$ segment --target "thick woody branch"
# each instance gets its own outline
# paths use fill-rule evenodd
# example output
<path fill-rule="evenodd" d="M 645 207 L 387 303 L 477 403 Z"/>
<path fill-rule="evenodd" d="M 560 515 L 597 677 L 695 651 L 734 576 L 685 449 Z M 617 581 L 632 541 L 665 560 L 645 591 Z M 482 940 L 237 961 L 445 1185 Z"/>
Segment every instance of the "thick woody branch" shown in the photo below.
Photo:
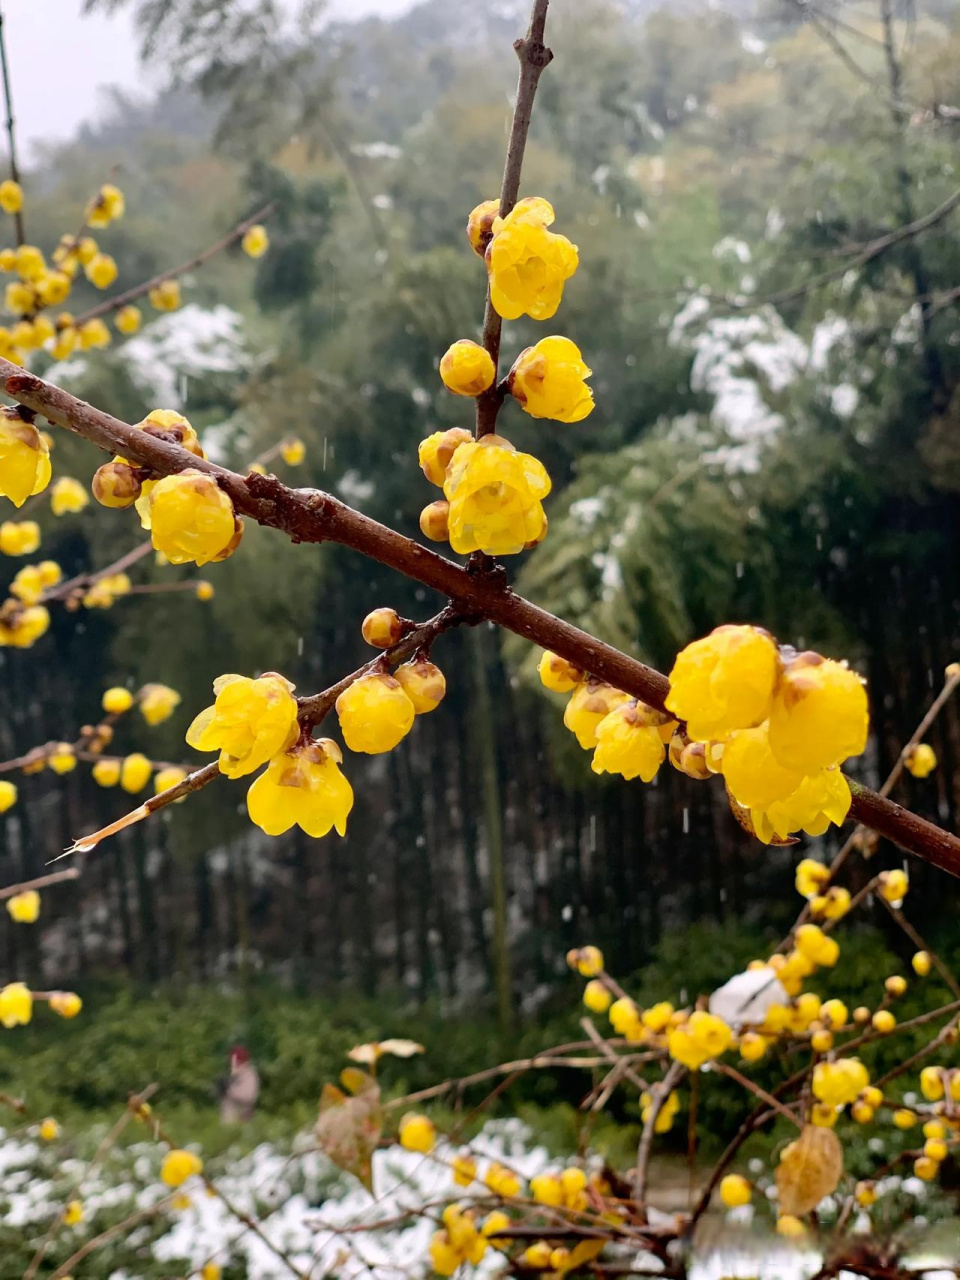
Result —
<path fill-rule="evenodd" d="M 553 58 L 553 52 L 543 44 L 549 0 L 534 0 L 528 33 L 514 43 L 514 48 L 521 63 L 516 100 L 501 186 L 499 214 L 503 218 L 512 210 L 517 200 L 524 154 L 531 121 L 534 100 L 540 76 Z M 491 388 L 476 399 L 476 436 L 480 436 L 494 431 L 498 414 L 504 398 L 503 391 L 495 379 Z M 481 343 L 491 355 L 494 365 L 498 367 L 502 324 L 501 318 L 493 307 L 488 286 Z"/>
<path fill-rule="evenodd" d="M 153 289 L 164 282 L 178 277 L 198 267 L 242 238 L 248 230 L 268 217 L 275 209 L 275 202 L 271 202 L 258 210 L 209 247 L 185 262 L 161 272 L 140 284 L 102 302 L 75 317 L 74 323 L 78 326 L 90 320 L 114 312 L 146 295 Z"/>
<path fill-rule="evenodd" d="M 458 611 L 484 618 L 568 659 L 584 670 L 662 711 L 669 688 L 668 677 L 515 594 L 499 570 L 465 568 L 353 509 L 328 493 L 313 489 L 291 489 L 272 476 L 242 476 L 133 427 L 0 358 L 0 377 L 9 396 L 52 422 L 86 438 L 111 454 L 119 454 L 164 476 L 192 467 L 215 477 L 239 513 L 284 533 L 294 542 L 334 542 L 347 546 L 429 587 L 452 602 Z M 912 853 L 954 875 L 960 876 L 960 839 L 852 780 L 853 799 L 850 816 Z"/>

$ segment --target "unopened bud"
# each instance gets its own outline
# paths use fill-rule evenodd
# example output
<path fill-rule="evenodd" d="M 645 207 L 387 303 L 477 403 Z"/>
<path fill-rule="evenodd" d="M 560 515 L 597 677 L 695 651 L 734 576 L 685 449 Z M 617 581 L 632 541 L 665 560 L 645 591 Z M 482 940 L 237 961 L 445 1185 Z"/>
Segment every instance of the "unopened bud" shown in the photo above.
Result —
<path fill-rule="evenodd" d="M 372 611 L 364 618 L 361 629 L 364 640 L 373 647 L 387 649 L 399 642 L 409 628 L 408 624 L 401 618 L 393 608 L 382 607 Z"/>
<path fill-rule="evenodd" d="M 429 504 L 422 510 L 419 520 L 420 528 L 425 537 L 432 541 L 439 542 L 449 541 L 449 528 L 448 524 L 450 507 L 448 502 L 444 500 L 438 500 Z"/>
<path fill-rule="evenodd" d="M 137 471 L 127 463 L 113 461 L 102 465 L 94 474 L 91 486 L 93 495 L 98 502 L 106 507 L 123 509 L 132 506 L 140 495 L 142 486 Z"/>

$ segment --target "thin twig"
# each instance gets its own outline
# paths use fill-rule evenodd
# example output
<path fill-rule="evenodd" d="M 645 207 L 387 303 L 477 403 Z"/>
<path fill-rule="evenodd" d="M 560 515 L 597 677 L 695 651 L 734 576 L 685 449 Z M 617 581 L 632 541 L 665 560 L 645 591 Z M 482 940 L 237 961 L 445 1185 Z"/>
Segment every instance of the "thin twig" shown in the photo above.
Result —
<path fill-rule="evenodd" d="M 5 123 L 8 139 L 10 174 L 12 180 L 20 186 L 20 174 L 17 155 L 13 101 L 4 29 L 4 17 L 0 11 L 0 68 L 2 79 L 6 118 Z M 25 226 L 22 208 L 13 214 L 17 247 L 25 244 Z"/>

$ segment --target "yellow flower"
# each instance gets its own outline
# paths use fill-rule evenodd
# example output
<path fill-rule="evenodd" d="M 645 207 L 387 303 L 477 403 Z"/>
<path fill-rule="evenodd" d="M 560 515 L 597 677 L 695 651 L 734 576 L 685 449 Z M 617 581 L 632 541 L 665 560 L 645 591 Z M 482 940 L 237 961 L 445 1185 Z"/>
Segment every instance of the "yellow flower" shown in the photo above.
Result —
<path fill-rule="evenodd" d="M 112 340 L 110 332 L 104 321 L 97 316 L 80 325 L 77 331 L 80 346 L 82 350 L 101 348 L 109 346 Z"/>
<path fill-rule="evenodd" d="M 413 660 L 400 665 L 395 671 L 394 676 L 410 700 L 417 715 L 426 714 L 436 709 L 445 696 L 446 690 L 446 680 L 441 670 L 421 654 Z"/>
<path fill-rule="evenodd" d="M 48 758 L 49 767 L 56 773 L 61 775 L 72 771 L 76 766 L 77 760 L 72 747 L 69 743 L 58 743 Z"/>
<path fill-rule="evenodd" d="M 125 211 L 125 199 L 121 190 L 113 184 L 104 184 L 94 199 L 88 204 L 86 212 L 86 221 L 89 226 L 95 229 L 105 228 L 112 220 L 122 218 Z"/>
<path fill-rule="evenodd" d="M 623 1036 L 627 1041 L 638 1042 L 644 1038 L 644 1028 L 639 1011 L 633 1001 L 625 997 L 621 997 L 611 1005 L 608 1014 L 611 1025 L 618 1036 Z"/>
<path fill-rule="evenodd" d="M 26 605 L 34 605 L 39 601 L 43 593 L 44 586 L 38 565 L 27 565 L 18 571 L 9 588 L 10 592 Z"/>
<path fill-rule="evenodd" d="M 749 1062 L 757 1061 L 764 1057 L 768 1048 L 768 1042 L 764 1036 L 755 1032 L 748 1032 L 741 1036 L 738 1047 L 742 1059 Z"/>
<path fill-rule="evenodd" d="M 60 1135 L 60 1127 L 57 1121 L 51 1117 L 47 1117 L 41 1123 L 39 1127 L 39 1135 L 43 1141 L 50 1142 L 55 1140 Z"/>
<path fill-rule="evenodd" d="M 810 900 L 810 908 L 813 915 L 832 921 L 839 920 L 849 911 L 851 903 L 851 896 L 849 890 L 840 886 L 831 886 L 824 895 L 816 894 Z"/>
<path fill-rule="evenodd" d="M 6 904 L 8 913 L 14 922 L 32 924 L 37 920 L 40 910 L 40 894 L 34 890 L 27 890 L 8 899 Z"/>
<path fill-rule="evenodd" d="M 78 1015 L 82 1007 L 82 1001 L 80 996 L 73 992 L 57 991 L 50 994 L 48 1003 L 51 1010 L 66 1019 L 72 1019 Z"/>
<path fill-rule="evenodd" d="M 728 1174 L 720 1181 L 719 1191 L 722 1202 L 728 1209 L 748 1204 L 752 1198 L 752 1186 L 746 1178 L 738 1174 Z"/>
<path fill-rule="evenodd" d="M 931 970 L 932 961 L 929 952 L 923 951 L 918 951 L 912 958 L 911 963 L 915 973 L 919 976 L 927 976 Z"/>
<path fill-rule="evenodd" d="M 439 369 L 444 386 L 454 394 L 469 397 L 479 396 L 493 384 L 496 374 L 496 368 L 490 354 L 481 346 L 472 340 L 461 339 L 451 345 L 441 359 Z"/>
<path fill-rule="evenodd" d="M 109 508 L 124 509 L 133 505 L 141 495 L 143 487 L 136 469 L 129 464 L 122 461 L 115 460 L 100 466 L 94 474 L 91 486 L 93 495 L 97 502 Z"/>
<path fill-rule="evenodd" d="M 813 1094 L 819 1101 L 831 1107 L 841 1107 L 856 1100 L 861 1091 L 869 1084 L 869 1073 L 861 1061 L 854 1057 L 838 1059 L 834 1062 L 818 1062 L 814 1068 L 812 1083 Z"/>
<path fill-rule="evenodd" d="M 823 769 L 805 778 L 791 795 L 762 809 L 750 810 L 757 838 L 768 844 L 774 837 L 785 838 L 788 834 L 802 830 L 813 836 L 823 835 L 831 823 L 841 824 L 847 816 L 852 800 L 849 786 L 843 774 L 837 769 Z"/>
<path fill-rule="evenodd" d="M 668 1033 L 667 1046 L 670 1056 L 692 1070 L 697 1069 L 712 1058 L 719 1056 L 730 1047 L 733 1037 L 730 1027 L 720 1017 L 698 1009 L 682 1024 Z"/>
<path fill-rule="evenodd" d="M 139 697 L 139 706 L 142 716 L 149 725 L 154 726 L 168 719 L 181 701 L 178 691 L 159 683 L 149 683 L 142 688 Z"/>
<path fill-rule="evenodd" d="M 592 1013 L 605 1013 L 612 1003 L 612 995 L 603 982 L 594 978 L 586 984 L 583 994 L 583 1003 Z"/>
<path fill-rule="evenodd" d="M 904 1130 L 911 1128 L 917 1123 L 918 1118 L 915 1112 L 907 1108 L 897 1108 L 892 1115 L 892 1121 L 897 1128 Z"/>
<path fill-rule="evenodd" d="M 839 954 L 839 947 L 834 939 L 823 933 L 819 926 L 809 923 L 800 926 L 795 933 L 795 946 L 806 958 L 821 966 L 830 967 L 836 964 Z"/>
<path fill-rule="evenodd" d="M 104 711 L 109 714 L 116 715 L 123 714 L 131 708 L 134 702 L 133 694 L 125 688 L 118 686 L 114 686 L 107 689 L 102 696 L 101 704 Z"/>
<path fill-rule="evenodd" d="M 16 260 L 16 251 L 12 248 L 4 248 L 0 250 L 0 271 L 9 272 L 15 268 Z"/>
<path fill-rule="evenodd" d="M 193 562 L 199 566 L 225 558 L 236 548 L 243 525 L 236 517 L 231 500 L 212 477 L 190 467 L 179 473 L 167 476 L 156 482 L 149 494 L 151 534 L 154 547 L 165 554 L 173 565 Z"/>
<path fill-rule="evenodd" d="M 567 423 L 576 423 L 587 417 L 594 409 L 593 392 L 584 382 L 592 372 L 582 360 L 580 349 L 569 339 L 561 336 L 550 336 L 521 352 L 511 369 L 508 378 L 509 391 L 531 417 L 540 419 L 545 418 Z"/>
<path fill-rule="evenodd" d="M 515 1173 L 495 1161 L 489 1167 L 483 1179 L 484 1183 L 492 1193 L 505 1199 L 511 1198 L 519 1194 L 521 1185 L 520 1180 Z"/>
<path fill-rule="evenodd" d="M 134 794 L 140 791 L 147 785 L 153 770 L 152 762 L 142 753 L 136 752 L 125 757 L 121 765 L 120 783 L 122 788 L 129 793 Z"/>
<path fill-rule="evenodd" d="M 54 360 L 59 361 L 66 360 L 72 353 L 76 347 L 79 335 L 76 329 L 71 326 L 67 326 L 58 330 L 55 342 L 51 349 L 51 354 Z"/>
<path fill-rule="evenodd" d="M 886 992 L 892 997 L 896 998 L 901 996 L 905 993 L 907 986 L 906 979 L 901 975 L 892 975 L 887 977 L 884 984 Z"/>
<path fill-rule="evenodd" d="M 181 767 L 169 766 L 158 771 L 154 779 L 154 786 L 155 794 L 159 794 L 177 785 L 187 777 L 187 771 Z"/>
<path fill-rule="evenodd" d="M 128 336 L 136 333 L 142 325 L 142 314 L 140 309 L 134 305 L 129 304 L 120 308 L 115 314 L 114 323 L 120 333 Z"/>
<path fill-rule="evenodd" d="M 376 648 L 387 649 L 398 643 L 411 625 L 406 620 L 402 619 L 394 609 L 384 606 L 371 611 L 365 616 L 361 625 L 361 634 L 366 643 Z"/>
<path fill-rule="evenodd" d="M 589 677 L 578 685 L 567 703 L 562 723 L 576 736 L 581 749 L 589 750 L 598 746 L 598 730 L 601 723 L 611 712 L 631 701 L 628 695 L 601 681 Z"/>
<path fill-rule="evenodd" d="M 83 1220 L 84 1214 L 84 1210 L 81 1201 L 75 1199 L 70 1201 L 63 1210 L 62 1219 L 65 1226 L 73 1226 L 78 1224 Z"/>
<path fill-rule="evenodd" d="M 40 433 L 32 423 L 24 421 L 16 409 L 5 408 L 0 411 L 0 493 L 8 498 L 19 508 L 29 497 L 44 490 L 52 477 L 49 450 Z"/>
<path fill-rule="evenodd" d="M 287 465 L 294 466 L 300 465 L 304 460 L 306 452 L 306 447 L 303 441 L 296 437 L 290 437 L 283 441 L 280 449 L 283 460 Z"/>
<path fill-rule="evenodd" d="M 909 888 L 909 883 L 907 874 L 902 868 L 889 871 L 882 872 L 878 878 L 878 891 L 883 898 L 892 904 L 897 904 L 903 900 Z"/>
<path fill-rule="evenodd" d="M 335 705 L 345 743 L 350 750 L 361 753 L 378 754 L 391 750 L 406 736 L 413 724 L 415 713 L 413 703 L 398 680 L 389 674 L 371 673 L 359 678 L 340 694 Z"/>
<path fill-rule="evenodd" d="M 499 214 L 500 200 L 496 198 L 485 201 L 475 207 L 469 215 L 466 230 L 466 234 L 471 246 L 480 257 L 484 256 L 487 245 L 493 233 L 492 224 Z"/>
<path fill-rule="evenodd" d="M 40 604 L 23 609 L 10 623 L 0 623 L 0 645 L 9 645 L 20 648 L 28 648 L 41 636 L 46 632 L 50 624 L 49 611 Z"/>
<path fill-rule="evenodd" d="M 569 967 L 576 970 L 581 976 L 592 978 L 600 974 L 604 967 L 604 959 L 602 951 L 597 947 L 592 945 L 588 945 L 583 947 L 571 949 L 567 954 L 566 959 Z"/>
<path fill-rule="evenodd" d="M 477 1168 L 476 1159 L 467 1151 L 462 1151 L 454 1157 L 451 1165 L 454 1183 L 459 1186 L 464 1187 L 470 1186 L 475 1179 Z"/>
<path fill-rule="evenodd" d="M 206 1262 L 200 1270 L 200 1276 L 201 1280 L 221 1280 L 222 1270 L 220 1266 L 214 1262 Z"/>
<path fill-rule="evenodd" d="M 4 521 L 0 526 L 0 552 L 9 556 L 32 554 L 39 547 L 41 539 L 39 525 L 33 521 Z"/>
<path fill-rule="evenodd" d="M 756 727 L 766 719 L 770 711 L 780 670 L 780 662 L 775 642 L 767 633 L 751 626 L 728 626 L 717 627 L 711 634 L 686 646 L 677 657 L 670 675 L 670 690 L 665 702 L 667 709 L 686 722 L 689 738 L 703 742 L 723 738 L 736 730 Z"/>
<path fill-rule="evenodd" d="M 8 1029 L 18 1025 L 25 1025 L 31 1021 L 33 1000 L 32 994 L 26 985 L 21 982 L 13 982 L 0 989 L 0 1025 Z"/>
<path fill-rule="evenodd" d="M 929 1066 L 922 1069 L 920 1075 L 920 1087 L 924 1097 L 929 1101 L 939 1101 L 944 1097 L 945 1089 L 942 1069 L 935 1066 Z"/>
<path fill-rule="evenodd" d="M 769 733 L 770 746 L 780 765 L 809 775 L 836 764 L 865 750 L 869 723 L 866 693 L 862 679 L 843 663 L 825 659 L 815 653 L 803 653 L 787 666 L 778 685 L 770 714 Z"/>
<path fill-rule="evenodd" d="M 896 1019 L 894 1014 L 888 1010 L 878 1010 L 872 1017 L 871 1022 L 874 1029 L 880 1034 L 886 1035 L 891 1033 L 896 1028 Z"/>
<path fill-rule="evenodd" d="M 27 281 L 33 281 L 42 275 L 46 268 L 43 252 L 36 246 L 28 244 L 22 244 L 16 250 L 16 269 L 22 280 Z"/>
<path fill-rule="evenodd" d="M 435 1233 L 430 1243 L 430 1256 L 435 1272 L 440 1275 L 451 1276 L 464 1264 L 475 1265 L 481 1261 L 488 1247 L 487 1239 L 477 1229 L 472 1214 L 463 1210 L 459 1205 L 450 1204 L 443 1211 L 442 1218 L 444 1229 Z"/>
<path fill-rule="evenodd" d="M 214 597 L 215 591 L 213 584 L 207 581 L 199 581 L 196 585 L 196 598 L 205 603 Z"/>
<path fill-rule="evenodd" d="M 181 293 L 179 281 L 173 279 L 169 279 L 160 283 L 149 291 L 149 301 L 155 309 L 163 311 L 174 311 L 181 305 Z"/>
<path fill-rule="evenodd" d="M 536 320 L 547 320 L 555 314 L 561 302 L 564 284 L 578 269 L 578 249 L 567 238 L 546 230 L 556 218 L 552 206 L 543 198 L 528 198 L 518 202 L 505 219 L 495 218 L 492 223 L 493 236 L 486 248 L 485 257 L 489 275 L 491 301 L 498 314 L 505 319 L 514 320 L 525 314 Z"/>
<path fill-rule="evenodd" d="M 122 764 L 120 760 L 111 758 L 97 760 L 92 767 L 92 775 L 95 781 L 102 787 L 111 787 L 118 784 L 121 776 Z"/>
<path fill-rule="evenodd" d="M 762 809 L 791 795 L 804 779 L 801 773 L 783 768 L 777 761 L 770 748 L 766 724 L 759 727 L 735 731 L 725 742 L 722 757 L 722 771 L 728 789 L 738 803 L 750 809 Z"/>
<path fill-rule="evenodd" d="M 837 1029 L 847 1023 L 849 1014 L 846 1004 L 840 999 L 834 998 L 824 1002 L 821 1007 L 820 1014 L 833 1029 Z"/>
<path fill-rule="evenodd" d="M 654 1133 L 661 1134 L 668 1132 L 672 1127 L 675 1117 L 680 1105 L 679 1094 L 673 1090 L 661 1107 L 654 1124 Z M 640 1095 L 641 1115 L 641 1120 L 643 1124 L 647 1123 L 653 1113 L 653 1094 L 644 1090 Z"/>
<path fill-rule="evenodd" d="M 444 494 L 450 504 L 449 521 L 450 545 L 455 552 L 465 555 L 477 550 L 493 555 L 515 554 L 541 538 L 547 521 L 540 501 L 550 492 L 551 482 L 542 464 L 531 455 L 517 452 L 503 437 L 491 434 L 477 440 L 461 444 L 453 455 L 444 483 Z"/>
<path fill-rule="evenodd" d="M 667 752 L 657 722 L 663 718 L 634 699 L 615 708 L 598 723 L 595 732 L 597 742 L 591 767 L 596 774 L 615 773 L 629 780 L 639 776 L 643 782 L 652 782 Z"/>
<path fill-rule="evenodd" d="M 82 511 L 89 502 L 88 492 L 80 482 L 70 477 L 62 476 L 55 481 L 51 489 L 51 509 L 54 515 L 58 517 L 68 513 L 76 513 Z"/>
<path fill-rule="evenodd" d="M 275 757 L 247 792 L 247 806 L 250 819 L 270 836 L 281 835 L 296 824 L 315 839 L 325 835 L 334 827 L 341 836 L 345 834 L 347 817 L 353 805 L 353 791 L 348 781 L 340 772 L 341 753 L 336 743 L 329 739 L 319 739 Z"/>
<path fill-rule="evenodd" d="M 81 265 L 85 265 L 91 261 L 99 251 L 99 247 L 96 240 L 91 237 L 87 236 L 82 238 L 74 245 L 73 252 Z"/>
<path fill-rule="evenodd" d="M 262 257 L 269 248 L 269 238 L 266 230 L 261 224 L 256 224 L 248 229 L 242 238 L 241 245 L 244 253 L 254 259 Z"/>
<path fill-rule="evenodd" d="M 432 1121 L 424 1115 L 413 1113 L 407 1113 L 400 1121 L 398 1133 L 400 1143 L 405 1149 L 419 1153 L 426 1154 L 432 1151 L 436 1142 L 436 1132 Z"/>
<path fill-rule="evenodd" d="M 813 898 L 829 880 L 829 869 L 823 864 L 811 858 L 805 858 L 796 866 L 795 883 L 797 891 L 806 898 Z"/>
<path fill-rule="evenodd" d="M 85 267 L 85 274 L 87 278 L 94 287 L 100 289 L 106 289 L 116 280 L 118 272 L 117 265 L 113 257 L 100 251 Z"/>
<path fill-rule="evenodd" d="M 164 1156 L 161 1167 L 161 1179 L 169 1188 L 177 1189 L 192 1176 L 202 1173 L 203 1163 L 200 1157 L 193 1153 L 183 1149 L 174 1149 L 167 1152 Z"/>
<path fill-rule="evenodd" d="M 23 206 L 23 192 L 19 183 L 11 179 L 0 182 L 0 208 L 8 214 L 12 215 L 20 211 Z"/>
<path fill-rule="evenodd" d="M 297 737 L 297 703 L 292 691 L 294 686 L 280 675 L 270 672 L 256 679 L 231 674 L 219 676 L 214 682 L 215 703 L 196 716 L 186 733 L 186 743 L 201 752 L 220 751 L 219 770 L 229 778 L 237 778 L 254 772 L 273 757 L 287 749 Z"/>
<path fill-rule="evenodd" d="M 572 691 L 584 677 L 583 671 L 567 660 L 545 649 L 538 665 L 538 670 L 542 684 L 547 688 L 555 692 L 564 693 Z"/>
<path fill-rule="evenodd" d="M 449 465 L 459 445 L 473 440 L 472 433 L 464 428 L 453 428 L 436 432 L 422 441 L 418 448 L 418 460 L 425 477 L 433 484 L 442 488 Z"/>
<path fill-rule="evenodd" d="M 920 779 L 925 778 L 937 768 L 938 760 L 934 750 L 928 743 L 920 743 L 910 749 L 904 758 L 904 765 L 911 775 Z"/>
<path fill-rule="evenodd" d="M 931 1181 L 937 1177 L 939 1170 L 939 1162 L 925 1154 L 917 1158 L 914 1162 L 913 1169 L 916 1176 L 925 1181 Z"/>

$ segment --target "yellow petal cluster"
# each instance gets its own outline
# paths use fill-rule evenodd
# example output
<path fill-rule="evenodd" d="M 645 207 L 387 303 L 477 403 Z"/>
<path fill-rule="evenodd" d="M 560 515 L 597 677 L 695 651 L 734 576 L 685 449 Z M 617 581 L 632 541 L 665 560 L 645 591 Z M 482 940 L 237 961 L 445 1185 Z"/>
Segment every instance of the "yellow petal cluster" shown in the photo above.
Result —
<path fill-rule="evenodd" d="M 582 359 L 580 350 L 568 337 L 550 336 L 525 349 L 516 360 L 508 376 L 509 391 L 529 416 L 540 419 L 546 418 L 566 423 L 576 423 L 587 417 L 594 409 L 593 393 L 585 381 L 592 372 Z"/>
<path fill-rule="evenodd" d="M 472 1213 L 455 1204 L 449 1204 L 442 1212 L 443 1228 L 433 1235 L 429 1249 L 431 1261 L 436 1274 L 443 1276 L 452 1276 L 465 1264 L 475 1266 L 482 1260 L 488 1247 L 488 1240 L 477 1228 Z"/>
<path fill-rule="evenodd" d="M 41 902 L 39 893 L 35 890 L 27 890 L 8 899 L 6 904 L 8 912 L 12 920 L 18 923 L 34 923 L 39 915 Z"/>
<path fill-rule="evenodd" d="M 95 229 L 101 229 L 107 227 L 112 221 L 123 217 L 125 210 L 125 199 L 122 191 L 116 185 L 107 183 L 103 185 L 87 207 L 86 214 L 87 225 Z"/>
<path fill-rule="evenodd" d="M 590 750 L 598 745 L 597 731 L 601 722 L 615 709 L 631 701 L 628 695 L 603 682 L 588 677 L 578 684 L 568 701 L 562 722 L 576 736 L 581 749 Z"/>
<path fill-rule="evenodd" d="M 340 694 L 335 704 L 344 741 L 349 749 L 358 753 L 379 754 L 392 750 L 410 731 L 415 717 L 414 705 L 399 680 L 387 673 L 370 673 L 359 678 Z"/>
<path fill-rule="evenodd" d="M 667 1045 L 670 1056 L 692 1070 L 696 1070 L 709 1060 L 724 1053 L 732 1044 L 733 1034 L 727 1023 L 719 1017 L 702 1010 L 695 1010 L 686 1021 L 670 1031 L 667 1038 Z"/>
<path fill-rule="evenodd" d="M 6 985 L 0 991 L 0 1025 L 8 1029 L 18 1025 L 25 1025 L 30 1022 L 32 1014 L 33 998 L 29 989 L 23 982 L 15 982 Z"/>
<path fill-rule="evenodd" d="M 451 548 L 458 554 L 467 554 L 479 550 L 493 556 L 515 554 L 541 539 L 547 527 L 541 500 L 550 492 L 551 482 L 542 464 L 531 455 L 518 452 L 502 437 L 491 434 L 458 446 L 448 467 L 443 489 L 450 506 L 448 521 Z"/>
<path fill-rule="evenodd" d="M 436 709 L 445 696 L 446 690 L 446 680 L 441 670 L 424 656 L 420 655 L 411 661 L 400 665 L 393 674 L 410 700 L 417 715 L 427 714 Z"/>
<path fill-rule="evenodd" d="M 12 215 L 20 211 L 23 207 L 23 192 L 19 183 L 11 179 L 7 179 L 0 183 L 0 208 L 6 213 Z"/>
<path fill-rule="evenodd" d="M 479 396 L 491 386 L 496 376 L 496 368 L 492 358 L 487 350 L 472 340 L 462 339 L 452 343 L 441 359 L 439 369 L 444 386 L 453 394 L 470 397 Z"/>
<path fill-rule="evenodd" d="M 4 521 L 0 526 L 0 553 L 12 556 L 31 554 L 39 548 L 41 538 L 39 525 L 34 521 Z"/>
<path fill-rule="evenodd" d="M 51 509 L 54 515 L 58 517 L 67 514 L 78 513 L 86 507 L 89 501 L 89 496 L 83 485 L 73 477 L 61 476 L 53 484 L 51 488 Z"/>
<path fill-rule="evenodd" d="M 686 722 L 689 738 L 701 742 L 723 739 L 736 730 L 756 727 L 768 717 L 780 671 L 780 662 L 775 642 L 769 634 L 755 627 L 742 625 L 726 625 L 717 628 L 707 636 L 686 646 L 677 657 L 670 675 L 670 690 L 666 699 L 667 709 Z"/>
<path fill-rule="evenodd" d="M 418 461 L 425 476 L 432 484 L 443 487 L 449 465 L 459 445 L 472 441 L 473 437 L 471 432 L 463 428 L 452 428 L 447 430 L 435 432 L 420 443 L 418 450 Z"/>
<path fill-rule="evenodd" d="M 254 259 L 262 257 L 267 251 L 269 247 L 269 237 L 265 228 L 260 224 L 255 224 L 246 231 L 241 242 L 242 251 L 248 256 Z"/>
<path fill-rule="evenodd" d="M 297 702 L 293 695 L 293 686 L 281 675 L 272 672 L 255 679 L 233 674 L 221 675 L 214 682 L 215 703 L 196 716 L 185 734 L 187 744 L 201 752 L 220 751 L 219 770 L 229 778 L 237 778 L 253 772 L 290 746 L 297 736 Z"/>
<path fill-rule="evenodd" d="M 140 711 L 147 724 L 154 726 L 168 719 L 182 699 L 179 693 L 170 687 L 160 683 L 150 683 L 142 687 L 138 700 Z"/>
<path fill-rule="evenodd" d="M 825 1105 L 836 1108 L 854 1102 L 862 1090 L 869 1085 L 869 1071 L 857 1057 L 839 1058 L 833 1062 L 820 1062 L 815 1066 L 812 1081 L 812 1090 L 815 1097 Z"/>
<path fill-rule="evenodd" d="M 178 309 L 181 304 L 181 291 L 179 282 L 175 279 L 167 279 L 156 286 L 149 291 L 149 301 L 154 308 L 161 311 L 172 311 Z"/>
<path fill-rule="evenodd" d="M 112 758 L 104 758 L 95 762 L 91 771 L 94 779 L 100 786 L 109 787 L 117 785 L 120 781 L 122 761 Z"/>
<path fill-rule="evenodd" d="M 161 1166 L 161 1179 L 168 1186 L 174 1189 L 178 1188 L 191 1177 L 202 1173 L 203 1167 L 203 1160 L 194 1153 L 183 1149 L 172 1149 L 165 1154 Z"/>
<path fill-rule="evenodd" d="M 319 739 L 293 748 L 273 758 L 264 772 L 254 782 L 247 792 L 247 808 L 250 819 L 268 835 L 277 836 L 298 824 L 308 835 L 319 838 L 335 828 L 340 835 L 345 835 L 347 817 L 353 805 L 353 790 L 340 771 L 341 753 L 336 743 L 328 739 Z"/>
<path fill-rule="evenodd" d="M 928 743 L 919 743 L 910 749 L 904 757 L 904 764 L 909 773 L 913 776 L 920 779 L 926 778 L 937 768 L 938 760 L 934 750 Z"/>
<path fill-rule="evenodd" d="M 769 738 L 772 751 L 784 767 L 809 774 L 840 764 L 849 757 L 861 754 L 865 748 L 869 724 L 866 693 L 862 679 L 843 663 L 827 659 L 813 653 L 803 653 L 787 665 L 779 682 L 769 715 Z"/>
<path fill-rule="evenodd" d="M 48 446 L 38 430 L 32 423 L 23 420 L 16 410 L 5 408 L 0 411 L 0 493 L 19 507 L 31 496 L 44 490 L 51 479 L 51 465 Z"/>
<path fill-rule="evenodd" d="M 436 1132 L 432 1121 L 426 1116 L 416 1113 L 407 1113 L 401 1119 L 398 1130 L 398 1135 L 401 1146 L 408 1150 L 424 1154 L 431 1152 L 436 1144 Z"/>
<path fill-rule="evenodd" d="M 554 209 L 545 199 L 534 197 L 519 201 L 505 219 L 494 218 L 491 225 L 493 233 L 485 252 L 492 304 L 501 317 L 512 321 L 525 314 L 536 320 L 547 320 L 555 314 L 561 302 L 564 284 L 576 272 L 579 260 L 577 248 L 565 237 L 547 230 L 555 219 Z"/>
<path fill-rule="evenodd" d="M 654 1133 L 659 1134 L 667 1133 L 671 1129 L 680 1105 L 680 1099 L 677 1091 L 672 1091 L 662 1105 L 654 1123 Z M 653 1114 L 654 1100 L 652 1092 L 643 1091 L 640 1097 L 642 1123 L 646 1124 Z"/>
<path fill-rule="evenodd" d="M 644 782 L 651 782 L 657 773 L 666 753 L 661 726 L 665 719 L 636 700 L 632 699 L 615 708 L 600 721 L 595 730 L 596 746 L 591 767 L 595 773 L 616 773 L 629 780 L 638 777 Z M 675 722 L 670 721 L 665 724 L 671 733 Z"/>
<path fill-rule="evenodd" d="M 235 550 L 244 526 L 235 516 L 232 501 L 211 476 L 188 467 L 182 472 L 162 478 L 152 487 L 149 497 L 152 542 L 155 548 L 163 552 L 172 564 L 195 563 L 199 566 L 225 558 Z"/>

